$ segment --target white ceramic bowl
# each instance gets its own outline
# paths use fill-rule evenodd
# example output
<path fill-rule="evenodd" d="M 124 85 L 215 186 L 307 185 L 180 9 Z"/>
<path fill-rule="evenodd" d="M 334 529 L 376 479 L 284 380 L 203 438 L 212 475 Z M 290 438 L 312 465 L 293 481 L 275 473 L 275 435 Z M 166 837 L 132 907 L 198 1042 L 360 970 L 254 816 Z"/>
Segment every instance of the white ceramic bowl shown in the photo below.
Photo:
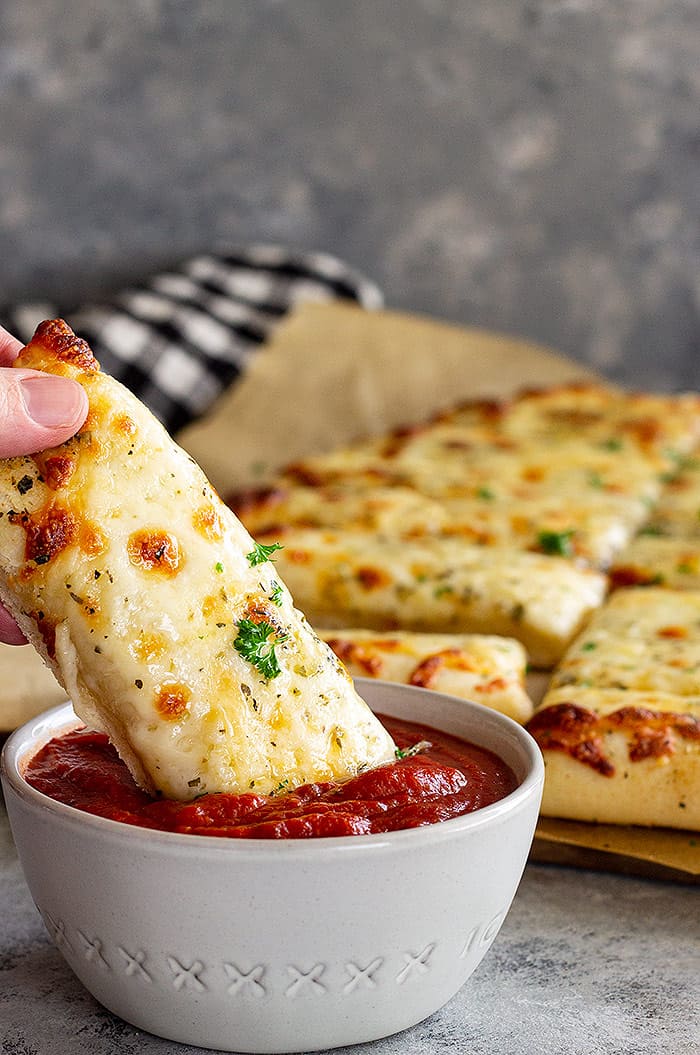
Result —
<path fill-rule="evenodd" d="M 4 748 L 2 777 L 12 829 L 30 890 L 54 942 L 83 984 L 104 1006 L 140 1028 L 174 1041 L 236 1052 L 299 1052 L 371 1041 L 409 1027 L 439 1009 L 462 986 L 489 948 L 507 913 L 524 868 L 537 817 L 543 782 L 543 764 L 536 744 L 522 728 L 494 710 L 428 691 L 372 681 L 359 681 L 358 689 L 376 711 L 435 726 L 495 751 L 513 768 L 521 784 L 509 797 L 471 814 L 431 826 L 381 835 L 283 841 L 222 839 L 150 831 L 88 815 L 52 800 L 28 786 L 21 775 L 25 763 L 47 740 L 77 724 L 69 703 L 47 712 L 15 732 Z"/>

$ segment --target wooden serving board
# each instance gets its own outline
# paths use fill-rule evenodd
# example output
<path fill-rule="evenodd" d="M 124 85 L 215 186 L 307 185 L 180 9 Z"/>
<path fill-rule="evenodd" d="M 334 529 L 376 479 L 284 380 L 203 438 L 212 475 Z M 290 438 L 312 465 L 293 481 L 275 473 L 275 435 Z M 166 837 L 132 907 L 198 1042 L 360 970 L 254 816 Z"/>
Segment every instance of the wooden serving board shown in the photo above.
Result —
<path fill-rule="evenodd" d="M 243 379 L 220 399 L 209 414 L 176 437 L 200 463 L 221 494 L 262 482 L 286 462 L 401 425 L 422 421 L 439 410 L 468 399 L 508 395 L 525 387 L 547 386 L 574 380 L 601 380 L 594 372 L 545 348 L 504 335 L 453 326 L 422 317 L 392 312 L 368 312 L 356 307 L 334 304 L 301 306 L 279 327 L 273 340 L 254 357 Z M 689 832 L 635 828 L 541 819 L 531 854 L 533 860 L 700 883 L 700 835 Z M 7 731 L 63 698 L 63 694 L 32 649 L 0 646 L 0 732 Z"/>

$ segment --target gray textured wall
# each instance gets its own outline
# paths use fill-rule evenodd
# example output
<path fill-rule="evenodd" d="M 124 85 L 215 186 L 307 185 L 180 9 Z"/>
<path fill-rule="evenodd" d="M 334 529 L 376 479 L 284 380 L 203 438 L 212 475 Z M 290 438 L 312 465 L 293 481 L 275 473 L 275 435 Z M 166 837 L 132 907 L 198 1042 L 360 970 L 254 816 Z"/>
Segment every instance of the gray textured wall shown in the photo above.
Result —
<path fill-rule="evenodd" d="M 218 242 L 275 241 L 336 252 L 380 282 L 390 305 L 531 336 L 596 365 L 611 376 L 648 387 L 700 386 L 698 347 L 700 288 L 700 5 L 697 0 L 353 0 L 281 0 L 184 2 L 180 0 L 0 0 L 0 299 L 45 295 L 84 300 Z"/>

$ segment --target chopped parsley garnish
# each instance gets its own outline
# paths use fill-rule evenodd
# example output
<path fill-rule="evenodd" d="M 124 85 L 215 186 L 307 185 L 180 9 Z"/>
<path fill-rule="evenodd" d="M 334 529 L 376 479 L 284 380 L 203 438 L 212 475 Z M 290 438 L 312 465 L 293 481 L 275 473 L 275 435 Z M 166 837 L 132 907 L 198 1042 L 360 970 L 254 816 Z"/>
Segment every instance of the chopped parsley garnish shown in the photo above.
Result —
<path fill-rule="evenodd" d="M 567 530 L 559 532 L 544 530 L 539 532 L 537 539 L 539 547 L 545 554 L 550 555 L 563 556 L 567 557 L 572 555 L 572 551 L 571 540 L 574 534 L 574 530 Z"/>
<path fill-rule="evenodd" d="M 274 543 L 267 545 L 260 543 L 255 543 L 252 551 L 246 554 L 247 559 L 252 567 L 266 562 L 271 559 L 271 554 L 283 548 L 280 543 Z"/>
<path fill-rule="evenodd" d="M 278 607 L 282 606 L 283 593 L 281 584 L 275 581 L 270 596 L 270 600 Z"/>
<path fill-rule="evenodd" d="M 695 455 L 677 451 L 670 449 L 665 452 L 667 456 L 675 463 L 678 471 L 697 471 L 700 467 L 700 459 Z"/>
<path fill-rule="evenodd" d="M 588 641 L 581 646 L 583 651 L 591 651 L 597 649 L 597 643 L 593 641 Z"/>
<path fill-rule="evenodd" d="M 617 451 L 621 450 L 623 446 L 623 441 L 620 439 L 615 437 L 611 437 L 599 443 L 601 448 L 609 451 Z"/>
<path fill-rule="evenodd" d="M 222 574 L 224 570 L 224 567 L 222 562 L 217 562 L 215 565 L 215 570 L 218 574 Z"/>
<path fill-rule="evenodd" d="M 234 647 L 244 659 L 248 660 L 268 681 L 278 676 L 281 672 L 275 651 L 275 646 L 282 643 L 288 639 L 288 635 L 279 633 L 277 629 L 270 623 L 265 621 L 255 622 L 249 619 L 242 619 L 237 623 L 238 634 L 234 642 Z"/>
<path fill-rule="evenodd" d="M 589 474 L 588 479 L 589 486 L 596 489 L 602 489 L 605 485 L 600 473 L 594 471 Z"/>
<path fill-rule="evenodd" d="M 478 488 L 476 492 L 476 496 L 480 499 L 485 500 L 492 500 L 496 497 L 494 493 L 489 487 L 483 486 Z"/>

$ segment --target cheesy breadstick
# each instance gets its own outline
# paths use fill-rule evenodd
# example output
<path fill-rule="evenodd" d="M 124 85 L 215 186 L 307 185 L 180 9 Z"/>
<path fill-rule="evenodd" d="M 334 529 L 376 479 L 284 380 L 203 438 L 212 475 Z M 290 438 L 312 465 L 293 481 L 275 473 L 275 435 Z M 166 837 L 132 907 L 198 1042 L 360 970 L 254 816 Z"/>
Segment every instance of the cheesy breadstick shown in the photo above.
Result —
<path fill-rule="evenodd" d="M 274 566 L 275 546 L 257 546 L 232 512 L 220 500 L 197 465 L 172 440 L 146 407 L 114 379 L 102 373 L 87 344 L 61 320 L 43 323 L 14 365 L 72 377 L 84 387 L 91 405 L 87 420 L 77 436 L 59 447 L 31 456 L 0 461 L 0 596 L 70 696 L 81 719 L 109 735 L 140 786 L 181 799 L 218 791 L 270 793 L 312 781 L 342 778 L 395 757 L 392 740 L 355 691 L 346 670 L 295 607 Z"/>

